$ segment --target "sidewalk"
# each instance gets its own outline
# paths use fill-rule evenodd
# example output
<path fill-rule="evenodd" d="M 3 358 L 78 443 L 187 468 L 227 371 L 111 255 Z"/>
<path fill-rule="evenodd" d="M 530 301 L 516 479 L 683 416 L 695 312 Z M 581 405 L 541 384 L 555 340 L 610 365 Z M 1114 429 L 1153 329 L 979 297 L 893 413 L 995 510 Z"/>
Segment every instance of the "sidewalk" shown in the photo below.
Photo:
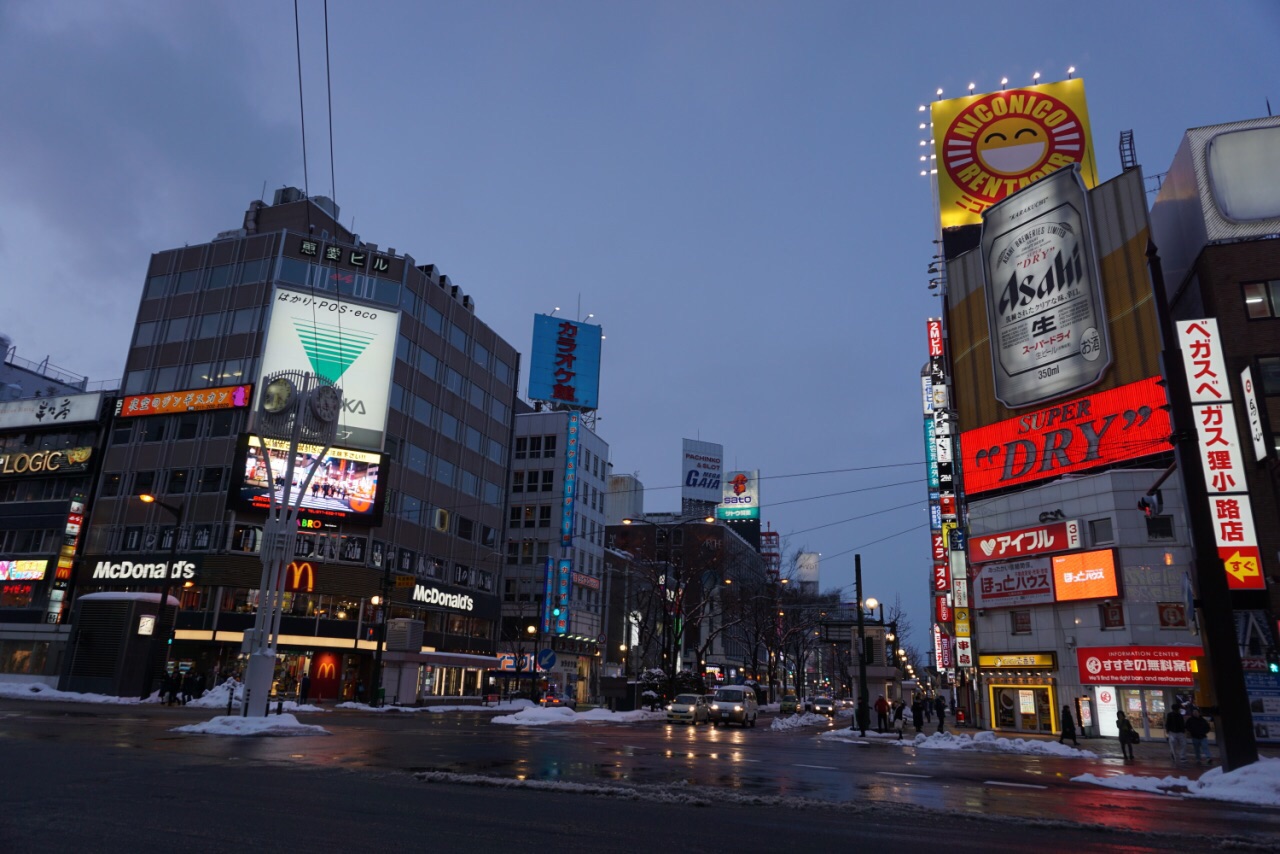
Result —
<path fill-rule="evenodd" d="M 1144 738 L 1142 742 L 1134 746 L 1135 765 L 1154 771 L 1163 768 L 1170 774 L 1184 774 L 1189 769 L 1217 767 L 1221 762 L 1221 751 L 1213 739 L 1208 742 L 1213 761 L 1196 766 L 1193 749 L 1188 741 L 1186 749 L 1186 760 L 1176 764 L 1171 756 L 1168 744 L 1164 739 Z M 1078 747 L 1096 753 L 1100 759 L 1109 759 L 1123 763 L 1123 753 L 1117 737 L 1080 737 Z M 979 732 L 990 731 L 1000 738 L 1019 738 L 1029 741 L 1058 741 L 1057 735 L 996 730 L 987 730 L 964 726 L 958 727 L 948 725 L 945 731 L 955 734 L 973 735 Z M 1269 758 L 1280 758 L 1280 745 L 1258 744 L 1259 756 Z M 926 724 L 923 733 L 931 736 L 936 730 L 936 724 Z M 1068 739 L 1065 743 L 1073 747 L 1077 746 Z"/>

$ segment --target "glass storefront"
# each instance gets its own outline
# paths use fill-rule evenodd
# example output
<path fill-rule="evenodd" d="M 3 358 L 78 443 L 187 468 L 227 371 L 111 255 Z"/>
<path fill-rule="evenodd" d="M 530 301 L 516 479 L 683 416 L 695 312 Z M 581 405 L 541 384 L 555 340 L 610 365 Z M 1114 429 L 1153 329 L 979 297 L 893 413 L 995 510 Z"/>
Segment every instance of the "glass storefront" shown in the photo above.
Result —
<path fill-rule="evenodd" d="M 1052 684 L 996 684 L 988 684 L 988 699 L 992 713 L 993 729 L 1051 734 L 1058 731 L 1058 709 L 1055 689 Z"/>

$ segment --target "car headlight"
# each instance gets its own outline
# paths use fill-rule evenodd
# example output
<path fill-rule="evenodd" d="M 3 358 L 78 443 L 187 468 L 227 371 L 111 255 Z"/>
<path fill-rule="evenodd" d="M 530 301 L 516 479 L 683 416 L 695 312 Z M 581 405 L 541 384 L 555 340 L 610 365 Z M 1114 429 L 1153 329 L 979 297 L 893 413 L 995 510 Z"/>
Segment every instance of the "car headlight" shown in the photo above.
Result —
<path fill-rule="evenodd" d="M 739 712 L 743 711 L 743 707 L 739 705 L 740 706 L 734 706 L 733 710 L 736 712 Z"/>
<path fill-rule="evenodd" d="M 709 708 L 713 711 L 718 711 L 719 709 L 719 705 L 717 704 L 712 704 Z"/>
<path fill-rule="evenodd" d="M 671 705 L 667 705 L 666 708 L 667 711 L 671 711 L 673 710 L 673 706 Z"/>

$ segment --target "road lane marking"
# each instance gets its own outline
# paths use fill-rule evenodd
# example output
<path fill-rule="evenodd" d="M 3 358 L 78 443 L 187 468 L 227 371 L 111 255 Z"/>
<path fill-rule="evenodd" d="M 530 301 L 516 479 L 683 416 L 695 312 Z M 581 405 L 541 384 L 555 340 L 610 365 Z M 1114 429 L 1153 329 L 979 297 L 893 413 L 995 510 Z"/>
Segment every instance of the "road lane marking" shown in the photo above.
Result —
<path fill-rule="evenodd" d="M 812 765 L 795 763 L 793 767 L 798 767 L 822 770 L 838 770 L 836 767 L 832 766 Z"/>
<path fill-rule="evenodd" d="M 1048 786 L 1042 785 L 988 780 L 984 781 L 983 785 L 1010 787 L 1015 788 L 1038 789 L 1043 790 L 1048 788 Z"/>
<path fill-rule="evenodd" d="M 876 773 L 878 773 L 882 775 L 900 777 L 920 779 L 931 779 L 933 775 L 912 774 L 908 773 L 890 772 L 885 772 L 881 771 Z"/>

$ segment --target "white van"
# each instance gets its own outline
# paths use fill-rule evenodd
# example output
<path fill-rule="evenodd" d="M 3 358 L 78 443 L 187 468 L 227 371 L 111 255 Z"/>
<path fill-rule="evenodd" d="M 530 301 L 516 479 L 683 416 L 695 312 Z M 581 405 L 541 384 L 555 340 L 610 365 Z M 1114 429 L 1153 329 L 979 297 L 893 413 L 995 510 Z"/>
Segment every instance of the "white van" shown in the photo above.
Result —
<path fill-rule="evenodd" d="M 755 727 L 758 714 L 758 703 L 754 689 L 748 686 L 735 685 L 717 688 L 714 693 L 710 707 L 710 722 L 714 725 L 736 723 L 744 727 Z"/>

